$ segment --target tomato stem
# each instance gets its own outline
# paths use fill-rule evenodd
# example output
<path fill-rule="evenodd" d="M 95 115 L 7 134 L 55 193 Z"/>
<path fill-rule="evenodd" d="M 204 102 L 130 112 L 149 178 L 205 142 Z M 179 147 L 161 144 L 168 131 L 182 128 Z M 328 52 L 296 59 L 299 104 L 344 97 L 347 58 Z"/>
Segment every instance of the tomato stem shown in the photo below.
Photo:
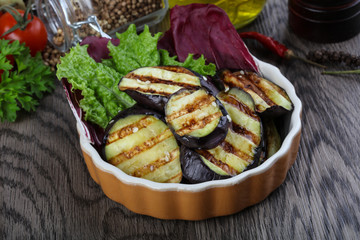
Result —
<path fill-rule="evenodd" d="M 18 10 L 13 7 L 9 5 L 7 5 L 0 7 L 0 11 L 4 10 L 5 11 L 12 15 L 12 16 L 15 20 L 18 23 L 11 28 L 7 31 L 3 33 L 0 37 L 4 37 L 4 36 L 13 32 L 18 29 L 22 30 L 22 31 L 26 29 L 27 25 L 32 21 L 34 17 L 32 12 L 31 11 L 31 1 L 28 1 L 28 4 L 25 11 L 23 15 L 20 14 Z M 29 19 L 28 20 L 28 16 L 30 13 L 31 18 Z"/>

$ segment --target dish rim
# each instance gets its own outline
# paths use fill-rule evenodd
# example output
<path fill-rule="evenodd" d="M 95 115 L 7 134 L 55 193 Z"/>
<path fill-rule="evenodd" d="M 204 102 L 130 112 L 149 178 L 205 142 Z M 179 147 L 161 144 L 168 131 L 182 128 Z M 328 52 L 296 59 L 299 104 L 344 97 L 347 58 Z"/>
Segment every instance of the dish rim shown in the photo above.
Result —
<path fill-rule="evenodd" d="M 280 149 L 271 157 L 259 166 L 244 172 L 231 178 L 219 180 L 209 181 L 201 183 L 192 184 L 176 183 L 160 183 L 141 178 L 139 178 L 128 175 L 115 166 L 114 166 L 102 159 L 96 149 L 91 145 L 91 141 L 86 136 L 86 134 L 78 119 L 76 124 L 80 139 L 80 145 L 83 151 L 87 153 L 91 158 L 96 168 L 113 175 L 119 180 L 128 185 L 136 185 L 148 188 L 155 191 L 173 191 L 194 192 L 198 192 L 213 188 L 225 187 L 235 185 L 254 175 L 260 174 L 271 168 L 277 161 L 279 159 L 287 154 L 292 148 L 291 142 L 301 130 L 301 119 L 302 103 L 295 91 L 293 84 L 282 74 L 278 68 L 268 63 L 262 61 L 254 57 L 255 60 L 259 67 L 260 71 L 264 77 L 272 81 L 277 84 L 285 90 L 292 101 L 294 108 L 291 114 L 289 127 L 289 131 L 283 141 Z"/>

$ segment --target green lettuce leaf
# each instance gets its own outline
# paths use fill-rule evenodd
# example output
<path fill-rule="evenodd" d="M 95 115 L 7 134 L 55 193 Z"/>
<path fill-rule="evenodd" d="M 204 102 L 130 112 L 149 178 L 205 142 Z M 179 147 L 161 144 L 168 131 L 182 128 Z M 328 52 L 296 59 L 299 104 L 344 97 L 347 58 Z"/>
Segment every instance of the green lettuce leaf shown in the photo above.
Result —
<path fill-rule="evenodd" d="M 136 30 L 136 26 L 133 24 L 129 26 L 126 32 L 119 34 L 117 32 L 117 38 L 119 38 L 120 42 L 119 46 L 114 46 L 110 41 L 108 44 L 108 48 L 110 52 L 111 59 L 106 61 L 108 65 L 113 65 L 118 72 L 124 75 L 133 70 L 141 67 L 166 65 L 179 66 L 185 67 L 197 72 L 202 75 L 214 75 L 216 71 L 216 66 L 211 63 L 207 65 L 203 55 L 195 60 L 193 54 L 189 54 L 184 62 L 180 62 L 177 60 L 177 56 L 170 57 L 169 52 L 163 49 L 158 50 L 157 45 L 162 33 L 158 33 L 152 36 L 147 25 L 145 25 L 143 32 L 138 35 Z M 109 64 L 108 61 L 113 63 Z"/>
<path fill-rule="evenodd" d="M 68 54 L 61 58 L 61 64 L 58 65 L 57 74 L 58 79 L 66 78 L 68 82 L 72 84 L 72 90 L 81 90 L 81 95 L 84 97 L 80 100 L 79 104 L 85 113 L 84 118 L 86 120 L 94 123 L 104 128 L 106 127 L 108 123 L 118 112 L 135 104 L 135 101 L 125 93 L 120 91 L 117 86 L 122 75 L 115 70 L 101 63 L 98 63 L 88 55 L 87 50 L 88 45 L 81 46 L 77 45 L 72 48 Z"/>
<path fill-rule="evenodd" d="M 120 42 L 119 46 L 114 46 L 109 40 L 108 47 L 112 59 L 115 64 L 116 70 L 120 73 L 124 75 L 131 71 L 140 67 L 147 66 L 158 66 L 160 63 L 160 55 L 157 48 L 157 43 L 162 33 L 158 33 L 152 36 L 147 25 L 145 27 L 143 32 L 138 35 L 134 24 L 131 24 L 127 30 L 121 34 L 117 33 L 116 35 Z"/>
<path fill-rule="evenodd" d="M 208 75 L 212 76 L 215 75 L 216 70 L 216 66 L 214 64 L 210 64 L 206 65 L 206 61 L 203 55 L 202 55 L 197 59 L 193 59 L 193 54 L 189 54 L 187 58 L 186 58 L 184 62 L 180 62 L 176 60 L 177 56 L 170 57 L 168 51 L 160 48 L 159 53 L 160 51 L 161 61 L 161 65 L 168 65 L 179 66 L 187 68 L 192 70 L 200 74 L 205 76 Z"/>

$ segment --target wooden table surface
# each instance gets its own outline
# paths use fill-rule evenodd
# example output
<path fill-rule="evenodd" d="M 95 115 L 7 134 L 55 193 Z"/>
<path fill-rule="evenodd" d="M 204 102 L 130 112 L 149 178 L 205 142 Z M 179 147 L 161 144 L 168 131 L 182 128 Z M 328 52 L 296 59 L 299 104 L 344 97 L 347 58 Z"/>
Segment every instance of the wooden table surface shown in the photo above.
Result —
<path fill-rule="evenodd" d="M 249 49 L 257 58 L 278 66 L 283 74 L 293 83 L 298 94 L 303 103 L 303 129 L 299 152 L 295 163 L 290 170 L 283 184 L 262 202 L 233 215 L 199 221 L 161 220 L 133 213 L 123 206 L 108 199 L 97 184 L 91 179 L 83 159 L 76 130 L 75 120 L 69 108 L 61 84 L 57 82 L 55 91 L 43 99 L 35 113 L 21 113 L 16 123 L 0 123 L 0 239 L 294 239 L 358 239 L 360 232 L 360 123 L 360 82 L 359 75 L 335 76 L 321 75 L 319 69 L 298 61 L 291 62 L 280 59 L 253 41 L 247 41 Z M 333 44 L 317 44 L 301 39 L 289 29 L 287 19 L 287 1 L 269 0 L 260 16 L 243 30 L 254 30 L 273 37 L 284 43 L 300 55 L 304 55 L 308 50 L 321 49 L 344 51 L 360 55 L 360 35 L 344 42 Z"/>

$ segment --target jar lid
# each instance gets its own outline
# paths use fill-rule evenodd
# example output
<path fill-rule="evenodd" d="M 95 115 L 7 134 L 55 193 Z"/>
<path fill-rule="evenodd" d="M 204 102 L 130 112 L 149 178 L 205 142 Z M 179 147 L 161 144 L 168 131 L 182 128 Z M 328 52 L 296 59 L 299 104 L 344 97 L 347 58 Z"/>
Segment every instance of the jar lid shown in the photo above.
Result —
<path fill-rule="evenodd" d="M 288 6 L 289 10 L 289 24 L 293 31 L 300 36 L 312 41 L 321 42 L 336 42 L 345 40 L 354 36 L 360 32 L 360 0 L 339 0 L 335 1 L 329 0 L 325 1 L 315 0 L 289 0 Z"/>
<path fill-rule="evenodd" d="M 319 7 L 324 7 L 341 6 L 353 2 L 353 0 L 303 0 L 302 2 L 306 4 L 307 4 Z"/>

